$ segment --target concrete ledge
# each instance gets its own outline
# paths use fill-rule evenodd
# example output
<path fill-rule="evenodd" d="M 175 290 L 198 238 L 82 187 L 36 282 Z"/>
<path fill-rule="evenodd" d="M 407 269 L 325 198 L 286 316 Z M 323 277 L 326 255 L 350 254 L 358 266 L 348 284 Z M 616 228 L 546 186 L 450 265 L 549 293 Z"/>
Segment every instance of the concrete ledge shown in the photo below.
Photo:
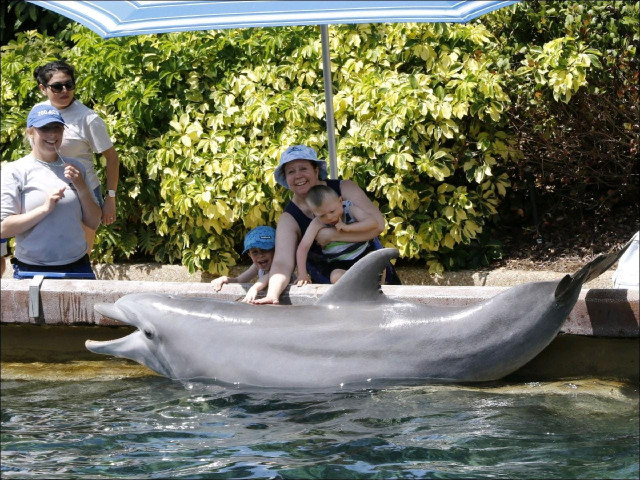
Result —
<path fill-rule="evenodd" d="M 228 284 L 218 293 L 214 292 L 209 283 L 84 280 L 64 280 L 44 279 L 40 289 L 40 318 L 29 317 L 29 282 L 11 279 L 1 279 L 1 323 L 6 324 L 88 325 L 116 326 L 121 324 L 97 314 L 92 307 L 97 303 L 113 303 L 125 294 L 148 292 L 200 297 L 207 297 L 237 301 L 243 298 L 251 284 Z M 584 288 L 561 331 L 569 334 L 608 337 L 639 337 L 640 322 L 638 290 L 590 289 Z M 428 286 L 407 285 L 403 286 L 384 286 L 383 291 L 392 298 L 434 305 L 445 305 L 456 306 L 473 304 L 496 295 L 509 287 L 443 286 Z M 281 299 L 283 304 L 303 305 L 312 303 L 328 289 L 330 285 L 307 285 L 303 287 L 288 287 Z"/>

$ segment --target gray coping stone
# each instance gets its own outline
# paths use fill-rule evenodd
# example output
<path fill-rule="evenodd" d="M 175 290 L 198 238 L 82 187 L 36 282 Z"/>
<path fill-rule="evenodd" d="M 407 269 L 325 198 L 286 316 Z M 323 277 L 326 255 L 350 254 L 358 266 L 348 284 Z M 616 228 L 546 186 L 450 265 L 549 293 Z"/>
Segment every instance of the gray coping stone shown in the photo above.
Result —
<path fill-rule="evenodd" d="M 29 280 L 2 279 L 1 286 L 2 301 L 1 320 L 3 324 L 16 323 L 60 325 L 76 325 L 81 324 L 114 326 L 122 324 L 101 316 L 93 308 L 96 303 L 112 303 L 124 295 L 132 293 L 157 293 L 238 301 L 242 299 L 251 284 L 226 284 L 217 294 L 208 283 L 176 282 L 89 280 L 69 280 L 45 279 L 40 288 L 41 318 L 29 318 Z M 611 337 L 638 337 L 640 318 L 638 303 L 638 290 L 583 288 L 579 298 L 561 331 L 570 334 Z M 487 299 L 509 288 L 502 286 L 430 286 L 405 285 L 401 286 L 383 286 L 382 290 L 390 297 L 399 300 L 445 306 L 459 306 L 473 304 Z M 281 304 L 305 305 L 315 302 L 330 286 L 311 284 L 301 287 L 289 286 L 281 297 Z"/>

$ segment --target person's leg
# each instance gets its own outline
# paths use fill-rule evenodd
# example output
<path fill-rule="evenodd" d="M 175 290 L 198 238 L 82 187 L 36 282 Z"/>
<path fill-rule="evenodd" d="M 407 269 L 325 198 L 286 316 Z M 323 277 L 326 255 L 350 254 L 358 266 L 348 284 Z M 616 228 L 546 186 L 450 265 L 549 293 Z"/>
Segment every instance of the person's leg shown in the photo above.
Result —
<path fill-rule="evenodd" d="M 331 284 L 335 284 L 346 272 L 346 270 L 342 269 L 334 269 L 333 271 L 332 269 L 330 276 L 330 280 Z"/>

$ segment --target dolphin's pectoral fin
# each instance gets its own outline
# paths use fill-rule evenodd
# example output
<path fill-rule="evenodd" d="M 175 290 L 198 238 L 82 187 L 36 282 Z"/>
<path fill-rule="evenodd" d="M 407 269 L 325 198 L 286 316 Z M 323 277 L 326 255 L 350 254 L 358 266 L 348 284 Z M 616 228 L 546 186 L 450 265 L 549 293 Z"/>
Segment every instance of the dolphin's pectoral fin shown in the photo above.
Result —
<path fill-rule="evenodd" d="M 554 293 L 555 298 L 561 300 L 565 298 L 570 291 L 572 291 L 576 284 L 574 280 L 571 275 L 565 275 L 560 281 Z M 582 285 L 582 283 L 579 284 Z"/>
<path fill-rule="evenodd" d="M 599 256 L 585 265 L 572 275 L 568 275 L 563 278 L 558 285 L 555 291 L 555 298 L 561 301 L 568 296 L 576 289 L 581 287 L 585 283 L 598 277 L 616 263 L 633 241 L 629 241 L 617 252 L 612 253 Z"/>
<path fill-rule="evenodd" d="M 326 304 L 379 301 L 385 297 L 380 288 L 380 274 L 390 260 L 399 256 L 399 250 L 392 248 L 383 248 L 370 253 L 364 257 L 355 264 L 341 277 L 339 281 L 328 290 L 316 303 L 317 305 Z"/>

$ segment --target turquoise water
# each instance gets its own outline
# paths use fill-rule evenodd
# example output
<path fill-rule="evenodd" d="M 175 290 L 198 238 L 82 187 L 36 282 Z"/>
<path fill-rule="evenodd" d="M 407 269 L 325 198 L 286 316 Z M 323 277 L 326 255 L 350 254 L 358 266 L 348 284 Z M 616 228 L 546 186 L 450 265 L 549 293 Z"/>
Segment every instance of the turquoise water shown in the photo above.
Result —
<path fill-rule="evenodd" d="M 33 375 L 3 375 L 1 386 L 1 467 L 2 478 L 457 478 L 639 478 L 638 386 L 601 380 L 582 380 L 547 383 L 496 384 L 480 386 L 372 386 L 330 391 L 249 390 L 212 385 L 178 383 L 142 372 L 139 376 L 111 376 L 98 381 L 95 375 L 68 375 L 54 379 Z"/>

